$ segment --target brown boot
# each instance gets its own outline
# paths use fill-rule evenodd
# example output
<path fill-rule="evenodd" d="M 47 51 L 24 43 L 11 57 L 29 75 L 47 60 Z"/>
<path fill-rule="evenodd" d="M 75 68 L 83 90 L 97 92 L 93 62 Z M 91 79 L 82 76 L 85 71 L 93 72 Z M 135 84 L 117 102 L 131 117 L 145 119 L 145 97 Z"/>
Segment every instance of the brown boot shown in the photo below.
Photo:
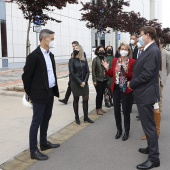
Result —
<path fill-rule="evenodd" d="M 103 115 L 103 113 L 99 110 L 101 109 L 96 109 L 97 116 L 98 115 Z"/>
<path fill-rule="evenodd" d="M 100 107 L 100 111 L 103 113 L 106 113 L 106 111 L 101 108 Z"/>
<path fill-rule="evenodd" d="M 159 111 L 159 109 L 154 109 L 154 118 L 156 126 L 156 128 L 158 136 L 159 138 L 160 132 L 160 127 L 161 115 Z"/>
<path fill-rule="evenodd" d="M 146 135 L 145 135 L 141 137 L 141 140 L 146 140 Z"/>

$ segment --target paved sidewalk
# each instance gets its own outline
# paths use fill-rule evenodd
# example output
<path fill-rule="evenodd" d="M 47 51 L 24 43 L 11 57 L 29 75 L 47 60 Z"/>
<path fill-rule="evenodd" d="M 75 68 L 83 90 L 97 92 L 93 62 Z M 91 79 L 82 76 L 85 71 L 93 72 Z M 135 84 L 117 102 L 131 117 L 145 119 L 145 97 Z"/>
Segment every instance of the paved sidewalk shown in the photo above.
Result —
<path fill-rule="evenodd" d="M 95 123 L 88 126 L 87 124 L 83 123 L 79 126 L 74 123 L 67 126 L 58 132 L 53 134 L 49 136 L 49 140 L 61 143 L 60 148 L 45 151 L 45 153 L 49 155 L 49 160 L 45 161 L 41 161 L 31 160 L 29 157 L 29 152 L 27 151 L 24 152 L 13 161 L 9 164 L 5 164 L 0 167 L 4 170 L 11 170 L 15 169 L 20 170 L 57 170 L 55 169 L 64 170 L 136 170 L 136 165 L 143 162 L 147 159 L 147 155 L 142 154 L 138 152 L 138 147 L 146 147 L 146 141 L 141 141 L 140 138 L 143 134 L 141 126 L 140 121 L 136 120 L 136 115 L 137 109 L 135 105 L 133 106 L 131 117 L 131 127 L 130 136 L 127 141 L 123 141 L 120 139 L 116 140 L 114 137 L 116 133 L 116 128 L 114 118 L 113 109 L 109 110 L 107 113 L 102 116 L 98 116 L 95 114 L 90 115 L 92 119 L 95 119 Z M 169 124 L 170 117 L 169 113 L 170 107 L 169 102 L 170 104 L 169 92 L 168 94 L 170 83 L 170 77 L 164 90 L 164 111 L 162 116 L 161 129 L 161 134 L 159 139 L 160 153 L 161 166 L 153 169 L 158 170 L 168 170 L 170 166 L 169 156 L 170 150 L 169 144 L 170 138 L 170 122 Z"/>
<path fill-rule="evenodd" d="M 32 115 L 32 111 L 22 106 L 22 97 L 24 93 L 23 90 L 23 86 L 21 82 L 22 69 L 8 69 L 6 70 L 0 70 L 0 114 L 1 118 L 0 121 L 0 136 L 1 134 L 0 143 L 0 165 L 5 162 L 9 160 L 26 149 L 28 148 L 28 133 Z M 49 135 L 61 129 L 66 126 L 70 123 L 74 121 L 74 114 L 72 106 L 72 94 L 71 96 L 68 105 L 66 106 L 58 102 L 58 98 L 55 98 L 54 105 L 53 116 L 51 122 L 50 121 Z M 63 98 L 66 90 L 68 86 L 68 63 L 62 64 L 56 64 L 57 73 L 59 89 L 60 93 L 60 97 Z M 95 91 L 90 77 L 89 81 L 90 83 L 90 89 L 92 93 L 91 95 L 95 95 Z M 92 99 L 92 105 L 91 103 L 89 107 L 89 111 L 94 109 L 94 102 Z M 80 117 L 84 114 L 80 111 Z M 14 87 L 17 92 L 13 91 Z M 95 97 L 90 97 L 93 99 Z"/>
<path fill-rule="evenodd" d="M 21 78 L 23 72 L 23 68 L 16 68 L 14 69 L 10 69 L 0 70 L 0 95 L 16 96 L 20 96 L 20 98 L 23 94 L 20 92 L 23 91 L 23 84 Z M 56 70 L 57 78 L 60 79 L 68 76 L 69 72 L 68 67 L 68 62 L 64 62 L 62 63 L 56 63 Z M 91 71 L 91 63 L 92 65 L 91 59 L 88 59 L 89 68 Z"/>
<path fill-rule="evenodd" d="M 57 149 L 45 151 L 48 153 L 50 159 L 47 161 L 39 162 L 30 159 L 28 149 L 28 133 L 32 115 L 32 111 L 22 106 L 21 101 L 21 97 L 15 96 L 6 96 L 0 95 L 0 132 L 1 136 L 0 141 L 0 169 L 5 170 L 22 170 L 26 169 L 30 166 L 29 170 L 57 170 L 55 169 L 64 170 L 136 170 L 135 166 L 147 159 L 147 155 L 145 155 L 138 153 L 138 147 L 146 147 L 146 141 L 141 141 L 140 138 L 143 134 L 140 122 L 136 120 L 137 107 L 134 104 L 131 116 L 131 128 L 130 137 L 128 141 L 115 140 L 114 138 L 116 131 L 113 110 L 108 110 L 108 113 L 102 116 L 98 116 L 93 112 L 89 115 L 96 122 L 92 124 L 83 123 L 79 126 L 74 123 L 74 114 L 72 106 L 72 94 L 68 104 L 69 105 L 64 105 L 58 102 L 56 97 L 54 103 L 53 115 L 50 122 L 48 134 L 49 136 L 49 140 L 61 143 L 61 147 Z M 170 78 L 169 76 L 164 92 L 164 111 L 162 116 L 161 129 L 161 135 L 159 140 L 160 146 L 160 151 L 161 167 L 156 168 L 160 170 L 168 170 L 170 166 L 169 156 L 170 150 L 170 131 L 167 129 L 170 129 L 170 116 L 169 112 L 170 108 L 170 99 L 169 94 Z M 91 112 L 95 107 L 95 90 L 92 84 L 91 75 L 89 81 L 90 92 L 89 109 Z M 59 78 L 58 81 L 61 97 L 63 99 L 69 78 Z M 80 117 L 84 115 L 81 106 L 81 99 L 80 101 Z M 23 95 L 23 91 L 18 93 Z"/>
<path fill-rule="evenodd" d="M 113 110 L 111 110 L 107 113 L 96 120 L 95 123 L 85 128 L 80 132 L 62 144 L 60 148 L 52 150 L 49 154 L 49 160 L 42 162 L 38 161 L 27 170 L 57 170 L 55 169 L 64 170 L 136 170 L 136 165 L 143 162 L 147 159 L 147 155 L 142 154 L 138 152 L 139 147 L 146 147 L 147 145 L 146 141 L 141 141 L 140 138 L 143 134 L 141 126 L 140 121 L 136 120 L 136 115 L 137 109 L 135 105 L 133 107 L 131 117 L 131 127 L 130 136 L 127 141 L 118 140 L 114 139 L 116 132 Z M 161 126 L 161 134 L 159 140 L 160 152 L 160 156 L 161 166 L 153 169 L 157 170 L 168 170 L 170 166 L 169 156 L 170 150 L 170 130 L 170 116 L 169 112 L 170 108 L 169 102 L 170 103 L 169 91 L 170 83 L 170 76 L 164 90 L 164 109 L 162 117 Z"/>
<path fill-rule="evenodd" d="M 21 77 L 23 72 L 23 68 L 18 68 L 20 69 L 12 69 L 0 70 L 0 87 L 4 87 L 12 85 L 16 85 L 17 84 L 22 83 Z M 59 64 L 56 64 L 56 69 L 58 79 L 59 78 L 66 76 L 68 76 L 68 63 L 63 63 Z"/>
<path fill-rule="evenodd" d="M 29 128 L 32 116 L 32 110 L 31 110 L 22 106 L 22 97 L 20 96 L 23 96 L 24 92 L 17 92 L 21 95 L 19 96 L 15 94 L 13 96 L 5 95 L 0 95 L 0 135 L 1 135 L 0 142 L 0 165 L 7 161 L 11 159 L 15 156 L 21 153 L 28 148 L 29 144 L 28 143 Z M 63 103 L 58 102 L 58 98 L 55 98 L 54 102 L 52 119 L 51 117 L 48 133 L 48 135 L 50 135 L 56 132 L 57 132 L 66 126 L 74 121 L 74 113 L 72 103 L 73 101 L 72 94 L 67 105 L 61 104 Z M 90 96 L 89 107 L 89 111 L 93 110 L 95 107 L 95 90 L 92 84 L 91 76 L 90 75 L 89 82 Z M 60 92 L 60 97 L 63 98 L 65 94 L 65 92 L 68 86 L 68 77 L 64 78 L 62 78 L 58 79 L 58 83 Z M 83 111 L 81 107 L 81 98 L 80 100 L 80 117 L 83 116 Z M 18 170 L 20 169 L 15 169 Z"/>

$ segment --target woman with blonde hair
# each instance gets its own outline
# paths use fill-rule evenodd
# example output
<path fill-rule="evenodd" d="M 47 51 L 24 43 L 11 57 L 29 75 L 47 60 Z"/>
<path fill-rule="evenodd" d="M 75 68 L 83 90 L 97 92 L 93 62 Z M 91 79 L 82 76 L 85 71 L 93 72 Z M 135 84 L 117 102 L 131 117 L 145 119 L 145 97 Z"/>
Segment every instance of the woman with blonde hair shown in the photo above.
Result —
<path fill-rule="evenodd" d="M 80 122 L 78 110 L 79 96 L 82 96 L 83 100 L 83 106 L 84 118 L 84 122 L 93 123 L 95 122 L 88 118 L 88 108 L 89 90 L 88 82 L 89 74 L 89 69 L 87 61 L 84 56 L 84 52 L 82 46 L 80 45 L 76 45 L 72 54 L 72 58 L 69 61 L 69 69 L 71 81 L 71 88 L 73 95 L 74 100 L 73 101 L 73 107 L 75 114 L 75 120 L 78 125 L 80 125 Z"/>
<path fill-rule="evenodd" d="M 120 57 L 118 58 L 114 58 L 112 64 L 112 66 L 109 70 L 109 63 L 106 62 L 108 61 L 102 61 L 102 65 L 105 67 L 106 71 L 106 75 L 110 76 L 108 77 L 113 77 L 113 80 L 110 88 L 113 93 L 114 111 L 115 118 L 117 129 L 117 133 L 115 137 L 115 139 L 119 139 L 121 137 L 122 133 L 122 127 L 121 108 L 121 103 L 122 101 L 122 106 L 124 118 L 124 127 L 125 131 L 123 136 L 122 139 L 123 141 L 127 140 L 129 136 L 130 126 L 130 114 L 133 102 L 133 97 L 132 90 L 128 88 L 127 87 L 127 82 L 131 80 L 132 78 L 132 74 L 133 68 L 135 61 L 131 56 L 132 56 L 131 50 L 128 44 L 121 44 L 119 48 Z"/>

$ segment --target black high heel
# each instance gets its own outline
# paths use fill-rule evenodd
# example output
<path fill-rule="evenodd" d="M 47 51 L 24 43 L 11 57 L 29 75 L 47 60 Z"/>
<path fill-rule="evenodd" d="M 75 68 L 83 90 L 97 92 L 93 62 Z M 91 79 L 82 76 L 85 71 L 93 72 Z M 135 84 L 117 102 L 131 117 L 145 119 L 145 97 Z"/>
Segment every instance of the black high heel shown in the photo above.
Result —
<path fill-rule="evenodd" d="M 122 133 L 122 131 L 117 130 L 117 135 L 116 133 L 115 139 L 119 139 L 121 137 Z"/>
<path fill-rule="evenodd" d="M 125 132 L 122 138 L 122 141 L 124 141 L 128 139 L 129 137 L 129 132 Z"/>
<path fill-rule="evenodd" d="M 94 123 L 94 121 L 88 118 L 86 118 L 85 117 L 84 122 L 93 123 Z"/>
<path fill-rule="evenodd" d="M 75 120 L 76 124 L 80 125 L 81 123 L 80 124 L 80 119 L 76 117 Z"/>

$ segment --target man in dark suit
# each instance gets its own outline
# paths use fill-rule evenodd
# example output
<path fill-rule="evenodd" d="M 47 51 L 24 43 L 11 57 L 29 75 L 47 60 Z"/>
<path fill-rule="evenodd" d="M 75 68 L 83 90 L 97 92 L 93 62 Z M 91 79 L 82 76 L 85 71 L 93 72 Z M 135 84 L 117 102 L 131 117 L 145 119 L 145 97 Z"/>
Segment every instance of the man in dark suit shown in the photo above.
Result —
<path fill-rule="evenodd" d="M 151 169 L 151 168 L 160 166 L 159 154 L 158 143 L 158 137 L 157 135 L 155 122 L 154 120 L 153 105 L 158 102 L 159 98 L 159 90 L 158 79 L 161 60 L 161 56 L 160 51 L 157 45 L 154 40 L 156 37 L 156 31 L 153 27 L 147 26 L 146 27 L 142 27 L 140 30 L 140 34 L 144 43 L 144 50 L 136 62 L 134 67 L 134 71 L 132 80 L 127 84 L 128 87 L 134 90 L 134 96 L 138 109 L 141 120 L 141 122 L 145 135 L 146 135 L 148 147 L 146 148 L 141 148 L 140 147 L 139 152 L 146 154 L 148 154 L 148 159 L 143 163 L 138 165 L 136 169 Z"/>
<path fill-rule="evenodd" d="M 136 34 L 132 34 L 130 38 L 130 46 L 132 53 L 132 58 L 136 60 L 138 55 L 138 45 L 137 47 L 138 38 Z"/>
<path fill-rule="evenodd" d="M 40 147 L 41 151 L 53 148 L 56 148 L 60 146 L 59 144 L 53 144 L 47 141 L 47 133 L 49 121 L 52 114 L 52 110 L 53 106 L 54 96 L 59 97 L 59 93 L 57 81 L 55 61 L 54 56 L 48 49 L 55 47 L 54 35 L 53 31 L 47 29 L 43 29 L 39 35 L 40 45 L 32 53 L 27 56 L 26 63 L 24 67 L 24 72 L 22 76 L 24 87 L 26 93 L 30 98 L 32 102 L 33 106 L 33 113 L 32 122 L 30 128 L 29 137 L 30 153 L 31 159 L 43 160 L 47 160 L 48 156 L 42 153 L 38 150 L 37 143 L 37 137 L 39 126 L 40 128 Z"/>

